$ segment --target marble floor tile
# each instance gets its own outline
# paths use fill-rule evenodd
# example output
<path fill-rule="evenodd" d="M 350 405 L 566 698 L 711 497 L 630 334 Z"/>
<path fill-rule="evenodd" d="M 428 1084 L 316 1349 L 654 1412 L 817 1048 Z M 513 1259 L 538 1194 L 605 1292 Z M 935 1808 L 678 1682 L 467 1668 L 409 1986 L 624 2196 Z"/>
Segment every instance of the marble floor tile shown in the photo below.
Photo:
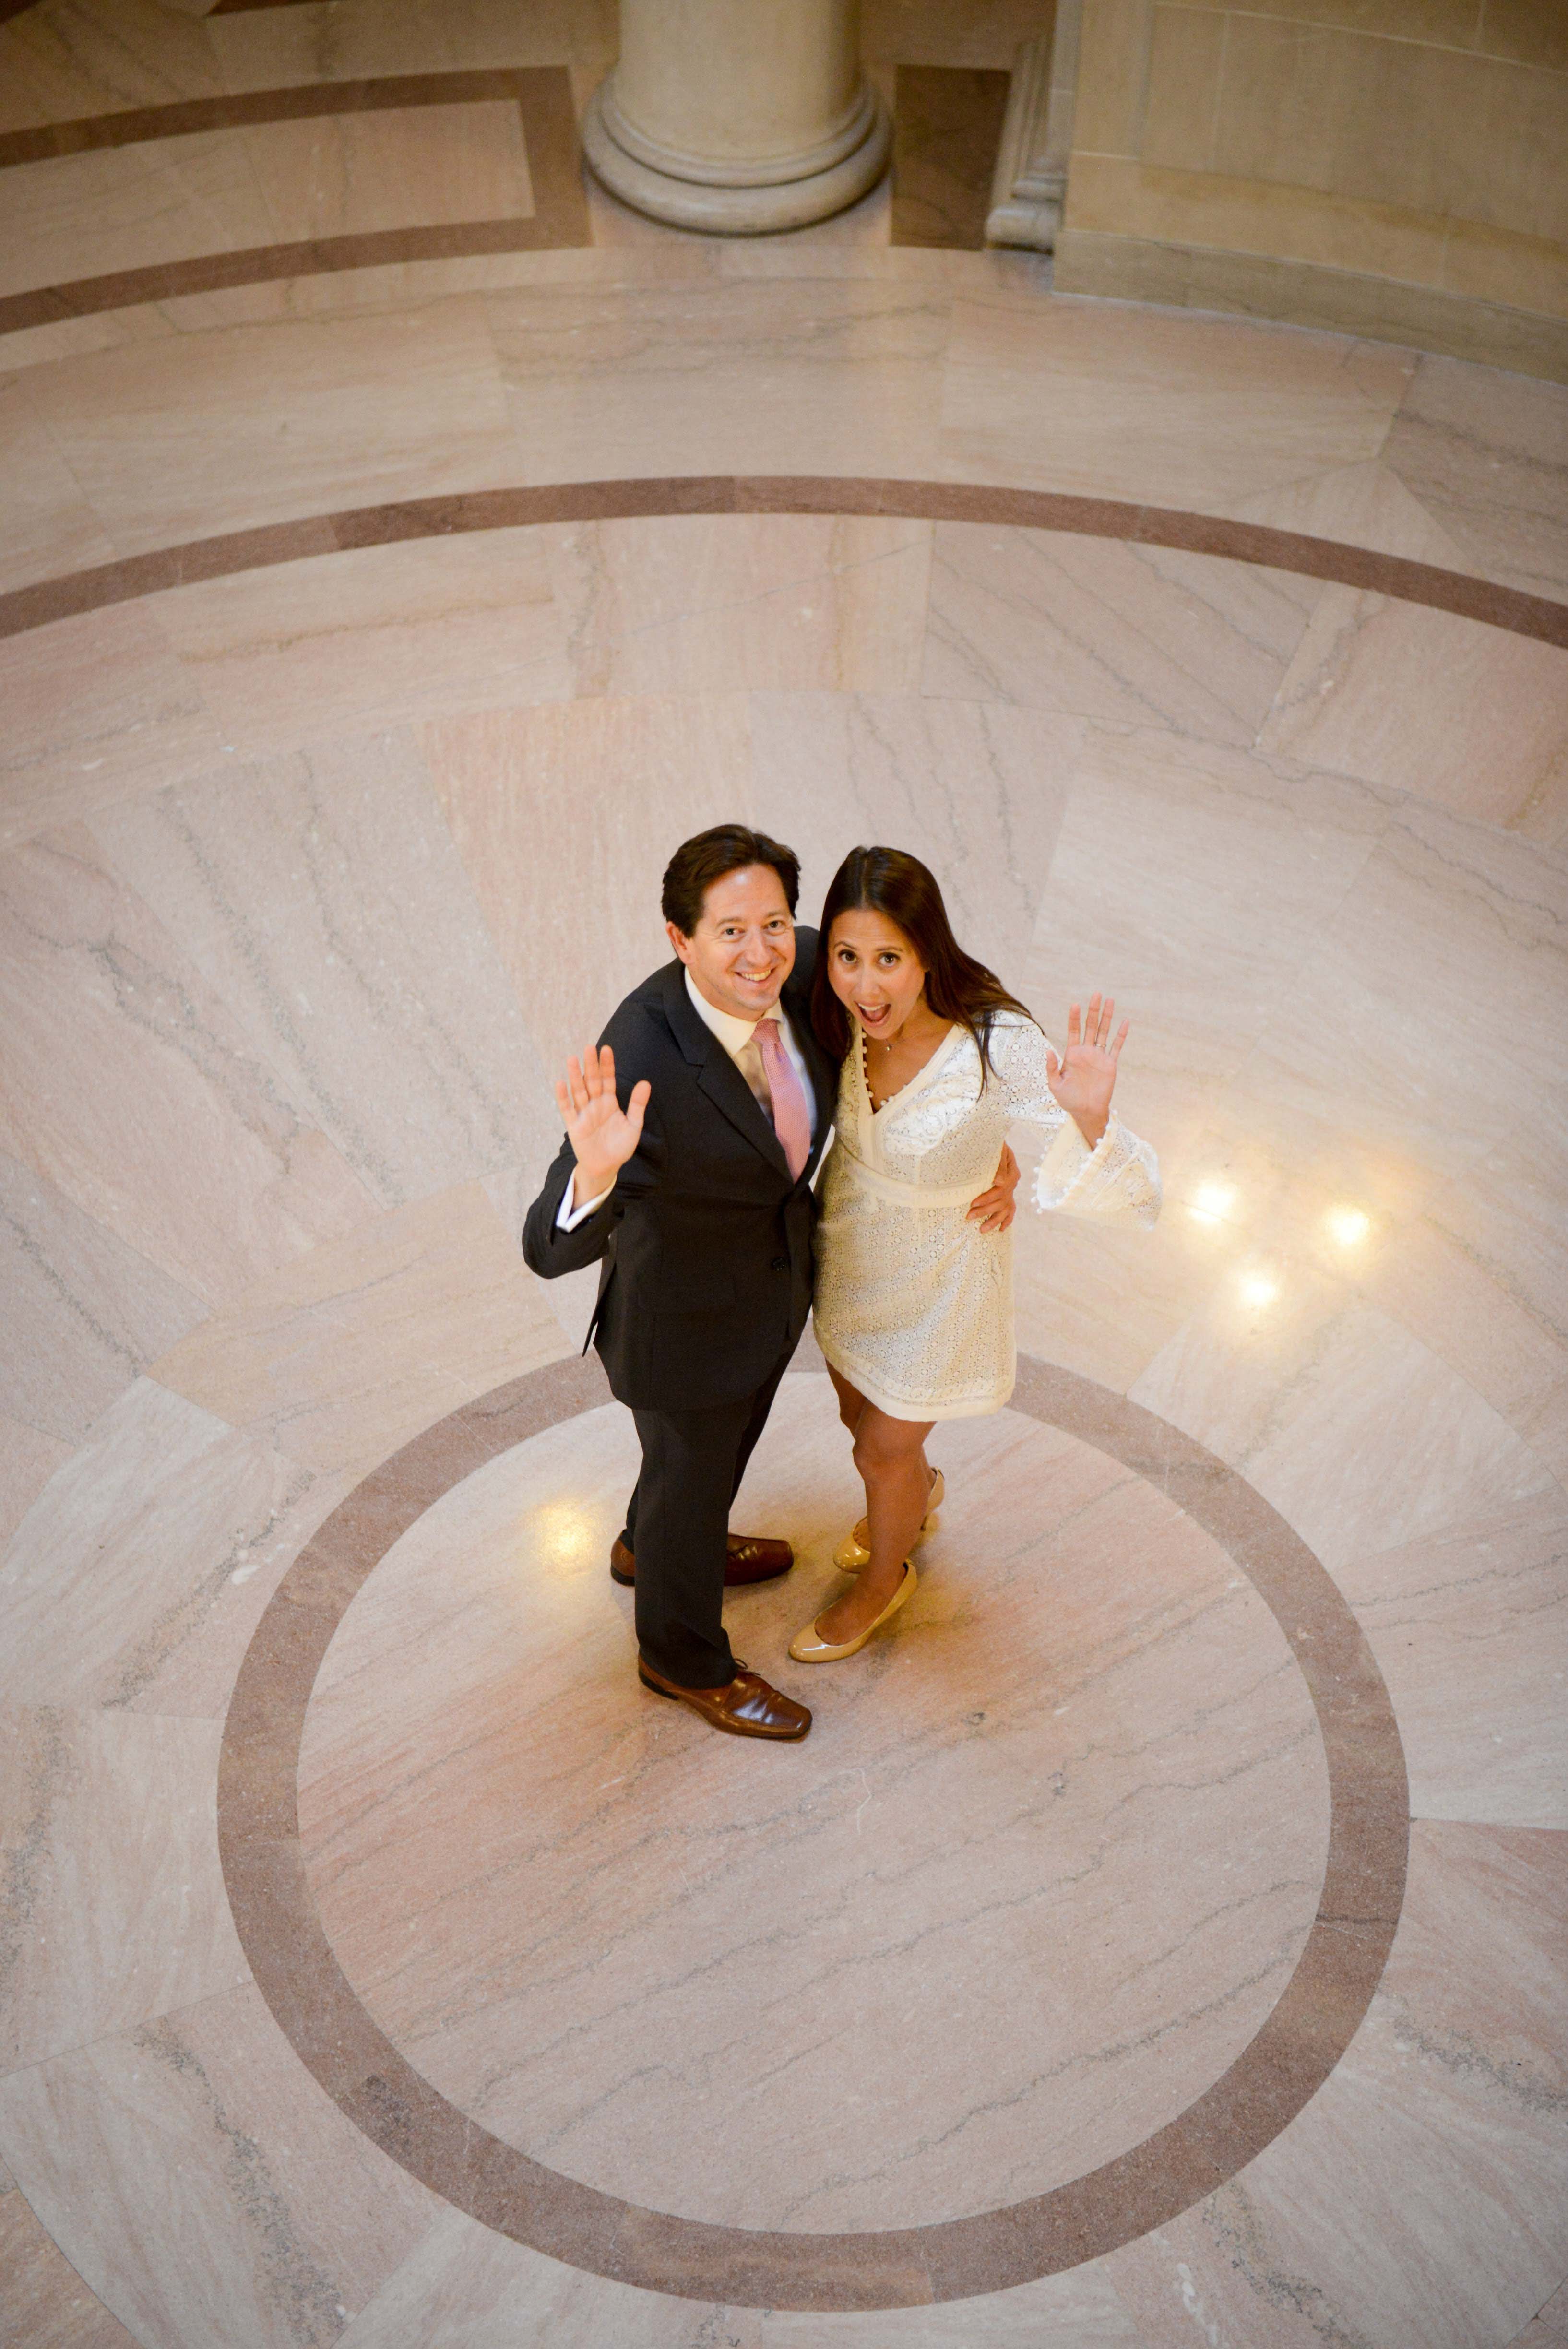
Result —
<path fill-rule="evenodd" d="M 1154 1489 L 1098 1453 L 1012 1413 L 941 1431 L 950 1506 L 922 1555 L 922 1588 L 866 1674 L 805 1692 L 818 1710 L 806 1773 L 775 1752 L 724 1749 L 643 1702 L 629 1678 L 627 1610 L 602 1562 L 636 1458 L 626 1414 L 607 1405 L 490 1464 L 425 1515 L 366 1582 L 337 1631 L 315 1687 L 298 1777 L 306 1864 L 337 1959 L 379 2023 L 443 2094 L 552 2166 L 653 2207 L 753 2226 L 881 2226 L 988 2208 L 1079 2172 L 1172 2116 L 1241 2049 L 1278 1996 L 1318 1901 L 1327 1818 L 1322 1754 L 1305 1691 L 1271 1616 L 1221 1553 Z M 735 1513 L 791 1537 L 803 1562 L 784 1584 L 734 1596 L 731 1634 L 764 1671 L 834 1578 L 827 1557 L 853 1503 L 845 1439 L 823 1378 L 786 1381 Z M 717 2121 L 737 2075 L 771 2083 L 741 2145 Z M 1116 1589 L 1110 1563 L 1138 1556 L 1137 1590 Z"/>
<path fill-rule="evenodd" d="M 222 760 L 223 738 L 195 682 L 143 604 L 130 604 L 57 622 L 0 643 L 0 698 L 7 715 L 5 740 L 0 748 L 0 850 L 128 795 L 206 769 Z"/>
<path fill-rule="evenodd" d="M 1409 1767 L 1411 1810 L 1419 1816 L 1568 1830 L 1568 1673 L 1564 1670 L 1563 1628 L 1568 1622 L 1568 1506 L 1555 1485 L 1521 1502 L 1397 1547 L 1345 1560 L 1337 1576 L 1373 1647 L 1394 1701 Z"/>
<path fill-rule="evenodd" d="M 1036 1216 L 1026 1205 L 1014 1226 L 1014 1290 L 1017 1342 L 1021 1350 L 1078 1372 L 1120 1393 L 1127 1391 L 1211 1291 L 1227 1257 L 1222 1237 L 1207 1226 L 1167 1213 L 1154 1233 L 1117 1224 L 1058 1216 Z M 1122 1113 L 1132 1129 L 1159 1146 L 1159 1124 L 1139 1117 L 1125 1095 Z M 1012 1143 L 1021 1159 L 1029 1158 L 1027 1137 L 1018 1134 Z"/>
<path fill-rule="evenodd" d="M 34 2067 L 0 2084 L 0 2147 L 41 2222 L 89 2287 L 139 2338 L 170 2349 L 327 2349 L 421 2238 L 441 2206 L 341 2116 L 300 2064 L 254 1990 L 242 1988 Z"/>
<path fill-rule="evenodd" d="M 187 538 L 386 500 L 491 485 L 512 475 L 514 461 L 501 377 L 478 296 L 395 313 L 322 318 L 130 345 L 31 372 L 30 389 L 38 411 L 122 555 Z"/>
<path fill-rule="evenodd" d="M 72 1443 L 81 1440 L 99 1415 L 147 1364 L 203 1317 L 206 1305 L 79 1210 L 47 1179 L 0 1153 L 0 1279 L 6 1299 L 6 1350 L 0 1361 L 0 1409 Z"/>
<path fill-rule="evenodd" d="M 589 1326 L 597 1300 L 600 1268 L 596 1263 L 578 1271 L 559 1276 L 542 1284 L 544 1299 L 566 1335 L 570 1354 L 579 1357 L 586 1350 Z M 542 1185 L 537 1166 L 506 1168 L 483 1179 L 482 1185 L 507 1234 L 521 1236 L 529 1206 Z M 592 1025 L 578 1031 L 593 1038 Z"/>
<path fill-rule="evenodd" d="M 1410 491 L 1387 461 L 1371 460 L 1327 472 L 1313 472 L 1301 480 L 1237 501 L 1228 510 L 1237 519 L 1365 547 L 1410 560 L 1461 571 L 1471 567 L 1457 542 Z"/>
<path fill-rule="evenodd" d="M 846 2314 L 826 2316 L 764 2311 L 759 2349 L 1147 2349 L 1100 2261 L 1006 2292 L 981 2295 L 926 2309 L 902 2310 L 885 2316 Z"/>
<path fill-rule="evenodd" d="M 1568 833 L 1568 653 L 1501 629 L 1338 585 L 1325 589 L 1259 736 L 1261 749 L 1414 794 L 1479 823 L 1507 827 L 1559 846 Z"/>
<path fill-rule="evenodd" d="M 1551 2297 L 1511 2345 L 1509 2349 L 1568 2349 L 1568 2282 Z"/>
<path fill-rule="evenodd" d="M 9 1014 L 0 1036 L 0 1146 L 46 1175 L 82 1210 L 187 1288 L 208 1299 L 228 1295 L 319 1238 L 344 1234 L 370 1212 L 370 1197 L 337 1151 L 290 1102 L 274 1070 L 254 1053 L 238 1024 L 145 904 L 114 877 L 88 833 L 72 827 L 16 851 L 0 864 L 0 960 Z"/>
<path fill-rule="evenodd" d="M 1085 731 L 1083 722 L 994 704 L 887 695 L 757 693 L 751 701 L 754 822 L 800 846 L 803 861 L 801 916 L 815 924 L 832 874 L 857 843 L 885 841 L 918 855 L 938 874 L 960 942 L 1017 988 Z"/>
<path fill-rule="evenodd" d="M 90 1439 L 57 1474 L 19 1526 L 0 1571 L 0 1597 L 8 1627 L 3 1681 L 10 1701 L 30 1706 L 123 1708 L 155 1715 L 223 1715 L 242 1656 L 272 1591 L 309 1536 L 348 1488 L 343 1475 L 315 1475 L 263 1435 L 236 1433 L 224 1422 L 151 1379 L 142 1379 L 107 1412 Z"/>
<path fill-rule="evenodd" d="M 410 2343 L 439 2339 L 442 2349 L 513 2349 L 544 2341 L 556 2349 L 1142 2349 L 1146 2347 L 1106 2276 L 1096 2263 L 1014 2290 L 937 2306 L 861 2314 L 800 2313 L 705 2303 L 640 2291 L 569 2268 L 496 2235 L 453 2210 L 443 2215 L 373 2302 L 341 2337 L 341 2349 L 406 2349 Z"/>
<path fill-rule="evenodd" d="M 878 67 L 896 62 L 953 67 L 1012 67 L 1019 42 L 1038 36 L 1039 21 L 1030 0 L 971 0 L 957 7 L 931 0 L 866 0 L 862 11 L 862 49 L 868 65 Z"/>
<path fill-rule="evenodd" d="M 175 329 L 154 305 L 140 304 L 16 330 L 0 336 L 0 369 L 23 370 L 136 343 L 171 341 Z"/>
<path fill-rule="evenodd" d="M 152 1375 L 167 1387 L 236 1425 L 269 1429 L 289 1456 L 319 1469 L 366 1468 L 456 1406 L 566 1352 L 561 1331 L 523 1261 L 517 1240 L 504 1229 L 475 1182 L 391 1211 L 340 1243 L 326 1246 L 255 1285 L 152 1365 Z"/>
<path fill-rule="evenodd" d="M 1253 1259 L 1228 1276 L 1131 1386 L 1132 1398 L 1182 1428 L 1241 1471 L 1335 1573 L 1355 1557 L 1401 1547 L 1459 1523 L 1535 1499 L 1552 1485 L 1540 1462 L 1474 1390 L 1386 1316 L 1362 1305 L 1341 1285 L 1301 1267 Z"/>
<path fill-rule="evenodd" d="M 995 481 L 1204 511 L 1229 511 L 1234 501 L 1377 457 L 1405 389 L 1414 357 L 1392 347 L 1262 326 L 1058 298 L 1044 303 L 957 302 L 943 381 L 940 453 L 949 477 Z"/>
<path fill-rule="evenodd" d="M 1397 805 L 1390 792 L 1256 756 L 1247 750 L 1145 726 L 1125 731 L 1101 724 L 1088 729 L 1037 917 L 1022 993 L 1060 1045 L 1069 1004 L 1103 987 L 1133 1023 L 1127 1056 L 1129 1070 L 1152 1072 L 1210 1103 L 1216 1083 L 1237 1073 L 1273 1016 L 1290 1000 L 1302 965 L 1317 952 L 1324 926 L 1366 865 Z"/>
<path fill-rule="evenodd" d="M 471 707 L 559 699 L 573 690 L 562 622 L 555 604 L 548 553 L 537 531 L 517 530 L 359 550 L 245 573 L 149 598 L 149 607 L 223 730 L 225 750 L 250 757 L 298 748 L 344 731 L 369 731 Z"/>
<path fill-rule="evenodd" d="M 260 126 L 240 134 L 270 215 L 271 233 L 256 243 L 290 242 L 393 229 L 533 216 L 535 206 L 519 109 L 514 100 L 498 98 L 452 104 L 380 109 Z"/>
<path fill-rule="evenodd" d="M 70 1458 L 74 1446 L 27 1423 L 0 1414 L 0 1563 L 30 1507 L 56 1472 Z"/>
<path fill-rule="evenodd" d="M 249 1971 L 231 1919 L 219 1865 L 215 1808 L 219 1723 L 7 1706 L 0 1716 L 0 1815 L 5 1819 L 7 1866 L 0 1915 L 0 2072 L 13 2072 L 244 1982 Z"/>
<path fill-rule="evenodd" d="M 112 560 L 115 551 L 99 520 L 31 408 L 25 383 L 15 378 L 0 382 L 0 591 Z"/>
<path fill-rule="evenodd" d="M 679 238 L 672 251 L 649 252 L 581 247 L 550 248 L 386 263 L 171 296 L 157 305 L 157 316 L 180 332 L 198 332 L 213 326 L 259 324 L 366 310 L 389 310 L 426 305 L 441 296 L 555 285 L 680 285 L 714 274 L 701 239 L 696 253 Z M 309 5 L 309 0 L 286 0 L 289 5 Z M 2 357 L 11 338 L 0 338 Z"/>
<path fill-rule="evenodd" d="M 297 4 L 212 16 L 204 27 L 229 88 L 236 90 L 379 76 L 570 62 L 593 68 L 594 81 L 614 58 L 618 47 L 614 10 L 607 0 L 531 0 L 524 10 L 499 0 L 446 0 L 435 10 L 424 0 L 297 0 Z"/>
<path fill-rule="evenodd" d="M 738 515 L 620 521 L 563 526 L 553 533 L 553 579 L 580 696 L 759 690 L 907 692 L 917 688 L 929 584 L 932 527 L 923 523 L 882 518 Z"/>
<path fill-rule="evenodd" d="M 521 2349 L 521 2344 L 549 2342 L 552 2349 L 600 2349 L 612 2341 L 618 2349 L 708 2349 L 721 2342 L 736 2349 L 762 2349 L 763 2313 L 752 2309 L 730 2309 L 646 2291 L 578 2271 L 508 2240 L 454 2209 L 440 2216 L 413 2252 L 340 2337 L 340 2349 L 405 2349 L 412 2342 L 440 2340 L 443 2349 Z"/>
<path fill-rule="evenodd" d="M 11 129 L 221 93 L 223 85 L 205 28 L 194 18 L 150 0 L 46 0 L 46 5 L 26 9 L 0 28 L 0 129 Z"/>
<path fill-rule="evenodd" d="M 326 1134 L 373 1198 L 395 1206 L 523 1159 L 542 1166 L 554 1148 L 554 1105 L 514 995 L 417 752 L 404 732 L 311 749 L 120 806 L 99 817 L 96 835 L 114 873 L 151 906 L 303 1117 Z"/>
<path fill-rule="evenodd" d="M 35 2349 L 137 2349 L 135 2339 L 91 2293 L 36 2220 L 16 2183 L 0 2164 L 0 2325 L 7 2338 Z"/>
<path fill-rule="evenodd" d="M 758 282 L 732 280 L 660 290 L 630 290 L 612 299 L 584 286 L 490 295 L 484 304 L 507 388 L 522 478 L 531 481 L 732 471 L 928 477 L 937 471 L 938 372 L 948 333 L 948 295 L 929 284 L 829 279 Z"/>
<path fill-rule="evenodd" d="M 1563 1310 L 1563 1250 L 1551 1225 L 1556 1182 L 1543 1202 L 1541 1257 L 1521 1278 L 1496 1246 L 1485 1247 L 1477 1231 L 1484 1216 L 1485 1171 L 1480 1170 L 1463 1183 L 1443 1184 L 1425 1201 L 1424 1213 L 1378 1252 L 1365 1278 L 1366 1294 L 1384 1310 L 1397 1317 L 1481 1393 L 1536 1452 L 1560 1482 L 1568 1482 L 1568 1313 Z"/>
<path fill-rule="evenodd" d="M 1185 736 L 1250 745 L 1284 681 L 1319 590 L 1314 584 L 1216 558 L 1061 533 L 946 523 L 936 527 L 932 552 L 930 608 L 920 689 L 932 696 L 1016 702 L 1133 726 L 1159 725 Z"/>
<path fill-rule="evenodd" d="M 747 707 L 739 693 L 598 697 L 535 709 L 499 709 L 438 721 L 418 729 L 415 739 L 539 1059 L 539 1070 L 514 1112 L 555 1135 L 554 1082 L 570 1054 L 594 1040 L 621 997 L 670 957 L 659 903 L 659 876 L 679 842 L 718 822 L 753 820 Z M 536 1159 L 522 1206 L 532 1196 L 540 1169 Z"/>
<path fill-rule="evenodd" d="M 1105 2262 L 1149 2349 L 1179 2349 L 1207 2338 L 1258 2349 L 1314 2349 L 1324 2341 L 1386 2349 L 1460 2349 L 1511 2342 L 1559 2280 L 1568 2243 L 1563 2205 L 1562 1976 L 1565 1838 L 1518 1829 L 1416 1823 L 1407 1904 L 1388 1967 L 1366 2023 L 1337 2070 L 1296 2123 L 1230 2186 L 1178 2220 Z"/>
<path fill-rule="evenodd" d="M 872 234 L 872 207 L 878 231 L 884 229 L 890 203 L 886 181 L 858 206 L 838 217 L 838 234 L 826 234 L 836 223 L 827 222 L 813 233 L 809 268 L 813 278 L 841 276 L 924 284 L 972 298 L 1036 296 L 1046 291 L 1047 257 L 998 247 L 976 253 L 933 247 L 888 245 L 882 233 Z M 802 243 L 797 231 L 774 237 L 715 240 L 714 274 L 726 278 L 780 278 L 798 275 Z M 850 233 L 858 214 L 865 216 L 862 233 Z"/>
<path fill-rule="evenodd" d="M 1488 1154 L 1522 1134 L 1540 1177 L 1561 1147 L 1562 971 L 1568 874 L 1562 855 L 1429 808 L 1407 802 L 1323 929 L 1317 953 L 1303 964 L 1289 1002 L 1272 1017 L 1245 1071 L 1251 1098 L 1267 1115 L 1298 1112 L 1356 1141 L 1370 1162 L 1412 1159 L 1448 1177 L 1463 1178 Z"/>
<path fill-rule="evenodd" d="M 268 245 L 282 239 L 243 133 L 205 131 L 10 165 L 5 172 L 8 238 L 0 266 L 0 295 L 189 258 L 196 254 Z"/>
<path fill-rule="evenodd" d="M 1538 595 L 1568 595 L 1568 388 L 1428 354 L 1421 358 L 1385 445 L 1385 461 L 1463 550 L 1468 565 Z"/>

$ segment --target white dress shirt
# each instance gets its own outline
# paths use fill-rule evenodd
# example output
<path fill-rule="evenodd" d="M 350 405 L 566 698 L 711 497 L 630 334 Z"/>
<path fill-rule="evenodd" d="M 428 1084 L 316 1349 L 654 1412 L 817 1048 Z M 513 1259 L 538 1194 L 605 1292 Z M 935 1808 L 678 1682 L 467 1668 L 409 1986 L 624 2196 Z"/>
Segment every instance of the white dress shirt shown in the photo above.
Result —
<path fill-rule="evenodd" d="M 737 1067 L 771 1124 L 772 1103 L 760 1049 L 755 1039 L 756 1023 L 716 1008 L 701 993 L 689 965 L 685 972 L 686 992 L 696 1011 Z M 813 1132 L 815 1125 L 815 1096 L 808 1067 L 781 1001 L 769 1012 L 759 1016 L 777 1018 L 784 1049 L 799 1079 Z M 566 1189 L 557 1216 L 557 1228 L 569 1231 L 598 1209 L 610 1195 L 608 1189 L 583 1207 L 574 1207 L 576 1174 Z"/>

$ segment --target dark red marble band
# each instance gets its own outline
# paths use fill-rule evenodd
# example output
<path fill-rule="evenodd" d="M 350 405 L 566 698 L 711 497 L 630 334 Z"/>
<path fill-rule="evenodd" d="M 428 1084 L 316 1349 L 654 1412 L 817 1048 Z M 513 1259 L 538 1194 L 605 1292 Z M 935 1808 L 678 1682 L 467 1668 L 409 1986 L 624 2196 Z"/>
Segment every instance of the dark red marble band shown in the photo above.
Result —
<path fill-rule="evenodd" d="M 1182 510 L 1006 487 L 867 478 L 722 475 L 580 481 L 457 493 L 348 510 L 204 538 L 45 580 L 0 595 L 0 638 L 143 595 L 295 560 L 369 546 L 541 523 L 694 514 L 788 513 L 888 516 L 1072 533 L 1180 549 L 1318 577 L 1448 612 L 1568 649 L 1568 605 L 1461 573 L 1335 541 Z"/>
<path fill-rule="evenodd" d="M 531 216 L 401 228 L 214 253 L 37 287 L 0 297 L 0 335 L 96 313 L 279 279 L 418 261 L 587 245 L 590 238 L 569 76 L 565 67 L 466 71 L 317 83 L 117 112 L 0 134 L 0 169 L 88 151 L 202 132 L 348 114 L 500 99 L 519 107 L 535 207 Z"/>
<path fill-rule="evenodd" d="M 362 2006 L 327 1940 L 300 1857 L 296 1800 L 297 1758 L 313 1683 L 339 1620 L 380 1557 L 431 1505 L 491 1458 L 607 1398 L 597 1364 L 573 1361 L 536 1371 L 456 1412 L 394 1454 L 337 1508 L 284 1578 L 245 1653 L 225 1726 L 219 1777 L 219 1841 L 232 1910 L 257 1985 L 296 2053 L 339 2106 L 383 2150 L 445 2199 L 503 2234 L 566 2262 L 631 2285 L 698 2300 L 800 2311 L 867 2311 L 928 2304 L 991 2292 L 1078 2265 L 1168 2221 L 1235 2175 L 1283 2129 L 1334 2070 L 1365 2014 L 1391 1947 L 1404 1894 L 1408 1805 L 1402 1748 L 1386 1692 L 1368 1647 L 1331 1577 L 1274 1510 L 1218 1458 L 1149 1413 L 1073 1373 L 1023 1360 L 1012 1408 L 1068 1431 L 1155 1483 L 1226 1548 L 1273 1612 L 1311 1692 L 1326 1756 L 1332 1801 L 1329 1852 L 1317 1915 L 1290 1982 L 1262 2028 L 1229 2070 L 1171 2124 L 1125 2154 L 1057 2189 L 977 2217 L 903 2230 L 838 2235 L 751 2230 L 688 2220 L 638 2207 L 554 2172 L 472 2122 L 408 2064 Z"/>
<path fill-rule="evenodd" d="M 564 67 L 479 69 L 316 82 L 113 111 L 0 133 L 0 169 L 41 160 L 197 133 L 359 112 L 501 99 L 523 103 L 545 91 L 552 94 L 567 77 Z"/>

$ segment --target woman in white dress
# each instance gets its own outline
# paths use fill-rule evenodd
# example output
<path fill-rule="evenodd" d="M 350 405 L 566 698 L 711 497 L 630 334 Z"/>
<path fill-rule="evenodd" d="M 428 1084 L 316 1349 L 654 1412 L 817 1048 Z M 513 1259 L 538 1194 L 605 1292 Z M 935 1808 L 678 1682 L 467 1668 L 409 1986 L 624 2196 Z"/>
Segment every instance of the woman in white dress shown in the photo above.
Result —
<path fill-rule="evenodd" d="M 1113 1034 L 1114 1003 L 1096 995 L 1069 1009 L 1065 1050 L 1059 1056 L 1022 1004 L 955 942 L 936 879 L 914 856 L 877 846 L 854 849 L 831 883 L 822 917 L 812 1012 L 819 1041 L 842 1059 L 834 1142 L 822 1179 L 814 1319 L 867 1492 L 867 1516 L 839 1548 L 836 1562 L 857 1576 L 853 1587 L 791 1642 L 797 1661 L 832 1661 L 855 1653 L 912 1594 L 917 1574 L 909 1555 L 944 1495 L 923 1447 L 937 1421 L 993 1413 L 1008 1401 L 1015 1378 L 1011 1233 L 986 1232 L 968 1218 L 978 1184 L 990 1175 L 1012 1120 L 1034 1125 L 1046 1141 L 1033 1190 L 1038 1207 L 1079 1215 L 1125 1215 L 1152 1226 L 1161 1203 L 1156 1154 L 1111 1114 L 1111 1098 L 1128 1022 Z"/>

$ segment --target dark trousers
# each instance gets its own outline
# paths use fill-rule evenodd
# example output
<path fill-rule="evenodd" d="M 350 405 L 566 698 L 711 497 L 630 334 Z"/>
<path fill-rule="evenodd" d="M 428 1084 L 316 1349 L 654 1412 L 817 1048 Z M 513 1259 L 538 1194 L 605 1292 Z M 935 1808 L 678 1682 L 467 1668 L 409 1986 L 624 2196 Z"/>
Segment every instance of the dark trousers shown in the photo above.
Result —
<path fill-rule="evenodd" d="M 736 1668 L 722 1617 L 729 1510 L 794 1349 L 788 1350 L 755 1392 L 715 1408 L 682 1411 L 636 1410 L 633 1415 L 644 1458 L 622 1537 L 635 1554 L 635 1619 L 639 1651 L 653 1670 L 684 1687 L 722 1687 L 733 1679 Z"/>

